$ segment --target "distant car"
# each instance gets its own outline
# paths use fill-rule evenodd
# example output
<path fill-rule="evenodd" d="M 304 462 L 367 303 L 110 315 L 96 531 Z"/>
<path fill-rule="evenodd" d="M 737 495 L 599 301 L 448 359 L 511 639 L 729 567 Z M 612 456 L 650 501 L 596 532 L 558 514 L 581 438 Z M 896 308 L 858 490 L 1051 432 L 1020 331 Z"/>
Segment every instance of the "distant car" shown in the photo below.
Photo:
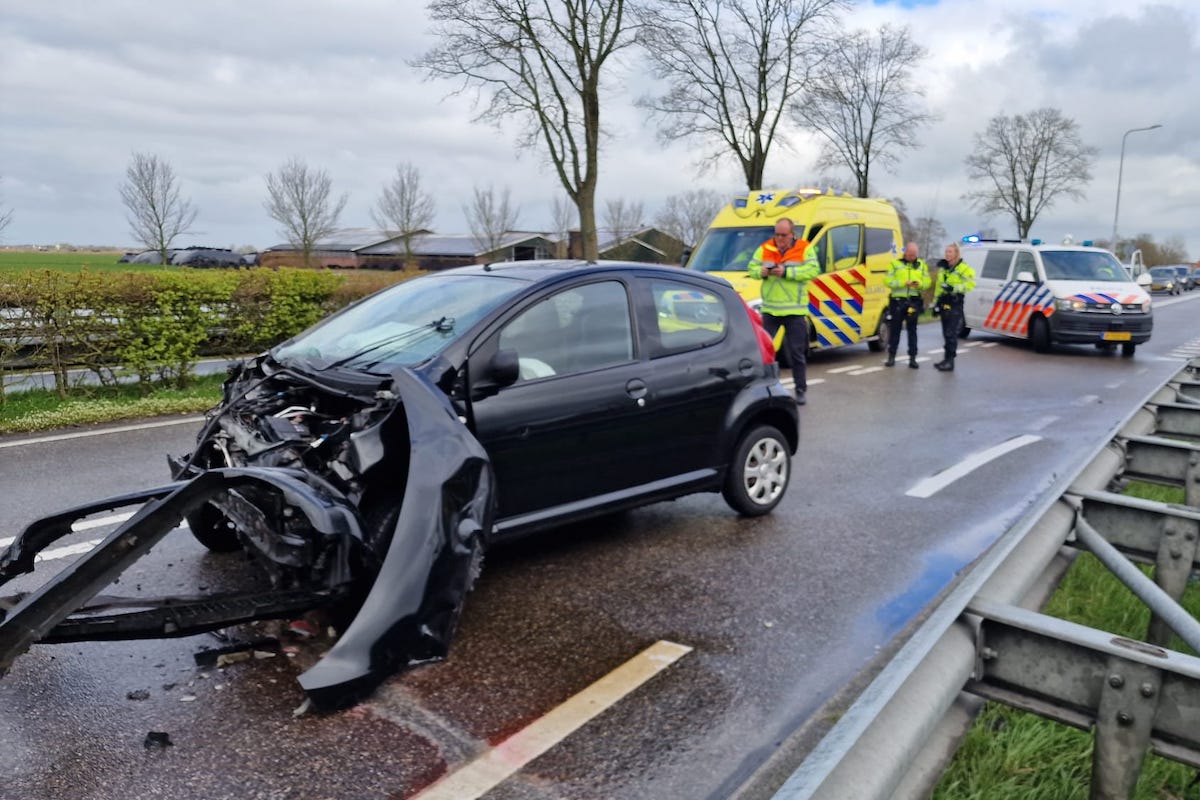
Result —
<path fill-rule="evenodd" d="M 1178 277 L 1178 282 L 1182 290 L 1189 291 L 1194 288 L 1196 284 L 1192 277 L 1192 269 L 1187 265 L 1173 265 L 1172 267 L 1175 271 Z"/>
<path fill-rule="evenodd" d="M 1200 286 L 1200 267 L 1191 267 L 1189 273 L 1194 287 L 1196 286 Z"/>
<path fill-rule="evenodd" d="M 646 264 L 521 261 L 448 270 L 415 278 L 368 297 L 231 371 L 221 403 L 208 414 L 191 454 L 170 459 L 173 484 L 39 520 L 11 545 L 31 565 L 36 545 L 70 529 L 68 516 L 149 499 L 142 511 L 86 558 L 111 562 L 132 555 L 124 534 L 144 548 L 186 517 L 192 534 L 211 550 L 244 551 L 264 576 L 251 592 L 184 608 L 178 598 L 152 612 L 141 636 L 183 635 L 252 619 L 278 618 L 320 604 L 339 607 L 341 637 L 298 681 L 318 706 L 336 706 L 367 692 L 397 667 L 444 656 L 486 545 L 569 522 L 699 492 L 719 492 L 741 516 L 769 514 L 784 497 L 800 436 L 795 396 L 781 381 L 768 336 L 729 282 L 700 272 Z M 77 625 L 96 625 L 82 610 L 48 633 L 68 641 L 84 639 Z M 0 613 L 0 630 L 28 631 L 25 620 Z M 97 592 L 109 583 L 78 572 L 68 577 Z M 72 587 L 70 613 L 84 590 Z M 109 623 L 92 638 L 114 637 Z"/>
<path fill-rule="evenodd" d="M 1151 284 L 1149 288 L 1150 292 L 1165 292 L 1169 294 L 1180 294 L 1182 290 L 1178 274 L 1174 267 L 1164 266 L 1150 267 Z"/>

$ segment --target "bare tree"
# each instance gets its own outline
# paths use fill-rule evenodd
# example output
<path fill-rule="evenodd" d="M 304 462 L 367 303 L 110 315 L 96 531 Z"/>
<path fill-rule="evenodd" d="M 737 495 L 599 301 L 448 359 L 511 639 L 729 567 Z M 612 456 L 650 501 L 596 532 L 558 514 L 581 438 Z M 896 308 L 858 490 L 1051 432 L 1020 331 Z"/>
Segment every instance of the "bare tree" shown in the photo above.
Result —
<path fill-rule="evenodd" d="M 942 223 L 932 216 L 924 216 L 916 219 L 913 225 L 913 235 L 912 240 L 917 243 L 921 257 L 931 264 L 936 262 L 941 256 L 948 234 Z"/>
<path fill-rule="evenodd" d="M 982 213 L 1003 212 L 1011 214 L 1016 225 L 1019 238 L 1024 239 L 1041 211 L 1062 195 L 1078 198 L 1083 196 L 1082 188 L 1091 178 L 1090 168 L 1099 150 L 1083 143 L 1077 122 L 1063 116 L 1057 108 L 1041 108 L 1024 115 L 998 116 L 991 119 L 985 132 L 975 135 L 975 149 L 965 160 L 969 179 L 985 181 L 985 185 L 964 195 Z"/>
<path fill-rule="evenodd" d="M 432 0 L 428 7 L 440 45 L 414 63 L 432 76 L 462 79 L 463 89 L 470 87 L 491 95 L 478 119 L 501 123 L 513 118 L 524 120 L 525 129 L 519 143 L 527 148 L 540 145 L 578 211 L 584 258 L 597 258 L 595 196 L 598 174 L 602 77 L 607 74 L 609 59 L 634 41 L 624 0 Z"/>
<path fill-rule="evenodd" d="M 292 247 L 302 252 L 304 267 L 310 266 L 315 243 L 335 231 L 338 219 L 347 201 L 346 193 L 335 199 L 331 195 L 331 179 L 324 170 L 310 169 L 304 160 L 293 156 L 276 171 L 266 176 L 268 196 L 264 206 L 270 217 L 281 225 L 280 233 Z"/>
<path fill-rule="evenodd" d="M 621 243 L 643 227 L 644 208 L 642 202 L 627 201 L 623 198 L 605 201 L 604 218 L 604 227 L 613 237 L 615 243 Z"/>
<path fill-rule="evenodd" d="M 704 235 L 712 221 L 725 203 L 725 198 L 716 191 L 705 189 L 694 189 L 667 198 L 655 218 L 655 225 L 691 247 L 695 247 Z"/>
<path fill-rule="evenodd" d="M 555 254 L 557 258 L 565 258 L 569 256 L 570 232 L 573 226 L 577 224 L 577 211 L 569 197 L 562 195 L 555 195 L 552 207 L 552 217 L 553 233 L 556 241 Z"/>
<path fill-rule="evenodd" d="M 498 250 L 507 232 L 513 230 L 516 226 L 520 208 L 512 204 L 509 189 L 505 188 L 498 197 L 492 187 L 483 188 L 475 185 L 471 205 L 463 208 L 478 247 L 483 252 L 490 255 Z"/>
<path fill-rule="evenodd" d="M 414 233 L 431 226 L 435 212 L 435 202 L 433 196 L 422 189 L 420 170 L 409 162 L 397 164 L 395 173 L 383 189 L 375 207 L 371 213 L 378 227 L 397 232 L 402 237 L 406 269 L 412 259 L 411 238 Z"/>
<path fill-rule="evenodd" d="M 876 163 L 891 168 L 897 161 L 896 150 L 918 147 L 916 129 L 937 119 L 935 115 L 925 112 L 919 99 L 925 94 L 914 82 L 912 70 L 925 55 L 924 49 L 912 41 L 909 28 L 883 25 L 875 36 L 864 30 L 833 39 L 826 59 L 822 62 L 801 101 L 792 107 L 796 120 L 823 139 L 818 166 L 834 168 L 845 167 L 854 175 L 858 197 L 869 197 L 870 168 Z"/>
<path fill-rule="evenodd" d="M 765 165 L 773 144 L 782 140 L 779 126 L 785 110 L 801 89 L 820 58 L 820 42 L 826 26 L 849 4 L 844 0 L 648 0 L 638 13 L 643 23 L 638 35 L 657 76 L 668 82 L 668 92 L 658 97 L 644 97 L 638 102 L 661 118 L 660 137 L 666 143 L 691 136 L 711 144 L 711 149 L 700 157 L 701 169 L 731 155 L 740 163 L 749 191 L 763 188 Z"/>
<path fill-rule="evenodd" d="M 127 219 L 132 237 L 147 249 L 158 251 L 163 265 L 169 264 L 168 251 L 175 238 L 190 231 L 197 213 L 191 202 L 181 196 L 177 179 L 171 164 L 153 154 L 134 153 L 126 171 L 125 181 L 119 188 L 121 199 L 127 210 Z"/>

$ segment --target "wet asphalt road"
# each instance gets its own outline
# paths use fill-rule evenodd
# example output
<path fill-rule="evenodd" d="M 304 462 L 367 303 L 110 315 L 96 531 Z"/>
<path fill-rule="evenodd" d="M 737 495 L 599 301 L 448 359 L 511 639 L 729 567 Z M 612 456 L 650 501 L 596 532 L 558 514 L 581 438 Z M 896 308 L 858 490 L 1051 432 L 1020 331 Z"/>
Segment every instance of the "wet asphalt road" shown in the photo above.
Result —
<path fill-rule="evenodd" d="M 752 521 L 737 519 L 716 495 L 696 496 L 556 531 L 488 553 L 480 581 L 470 596 L 449 659 L 393 677 L 364 704 L 338 714 L 292 716 L 304 698 L 293 679 L 328 642 L 291 639 L 275 624 L 233 630 L 238 639 L 278 633 L 287 652 L 212 670 L 195 666 L 193 653 L 222 644 L 210 635 L 163 641 L 34 646 L 0 683 L 0 800 L 147 798 L 405 798 L 536 720 L 659 639 L 688 645 L 692 651 L 484 796 L 492 800 L 556 798 L 724 798 L 732 795 L 797 727 L 818 724 L 825 703 L 888 648 L 902 628 L 1062 472 L 1076 469 L 1138 404 L 1200 348 L 1199 292 L 1157 302 L 1155 338 L 1129 360 L 1078 346 L 1040 357 L 1022 346 L 973 335 L 952 376 L 932 370 L 940 337 L 933 326 L 923 326 L 923 369 L 877 369 L 882 359 L 861 346 L 814 357 L 794 482 L 774 516 Z M 12 535 L 30 519 L 80 502 L 163 482 L 165 452 L 186 452 L 197 426 L 186 424 L 11 447 L 27 437 L 0 437 L 0 537 Z M 208 554 L 183 530 L 169 537 L 106 594 L 187 593 L 250 579 L 239 557 Z M 1022 434 L 1041 437 L 923 499 L 905 495 L 910 487 L 971 455 Z M 62 562 L 52 562 L 3 590 L 27 590 Z M 147 731 L 167 732 L 173 746 L 146 749 Z M 73 535 L 65 544 L 104 535 L 101 529 Z"/>

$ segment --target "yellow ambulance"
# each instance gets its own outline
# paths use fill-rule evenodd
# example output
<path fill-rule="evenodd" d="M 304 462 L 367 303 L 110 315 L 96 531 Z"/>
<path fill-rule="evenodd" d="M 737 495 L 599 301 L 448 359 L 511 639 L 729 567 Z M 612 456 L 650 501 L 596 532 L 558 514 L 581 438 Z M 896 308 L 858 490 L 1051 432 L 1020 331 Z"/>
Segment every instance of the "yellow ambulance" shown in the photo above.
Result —
<path fill-rule="evenodd" d="M 760 303 L 761 282 L 748 278 L 747 263 L 757 248 L 773 236 L 775 222 L 785 216 L 793 221 L 797 238 L 807 239 L 816 251 L 822 274 L 809 283 L 809 349 L 823 349 L 866 341 L 872 351 L 881 351 L 886 341 L 886 326 L 883 320 L 889 294 L 884 282 L 889 265 L 904 250 L 899 216 L 888 200 L 863 198 L 806 188 L 790 190 L 759 190 L 737 197 L 718 213 L 702 241 L 689 258 L 686 267 L 720 275 L 730 281 L 747 301 L 756 306 Z"/>

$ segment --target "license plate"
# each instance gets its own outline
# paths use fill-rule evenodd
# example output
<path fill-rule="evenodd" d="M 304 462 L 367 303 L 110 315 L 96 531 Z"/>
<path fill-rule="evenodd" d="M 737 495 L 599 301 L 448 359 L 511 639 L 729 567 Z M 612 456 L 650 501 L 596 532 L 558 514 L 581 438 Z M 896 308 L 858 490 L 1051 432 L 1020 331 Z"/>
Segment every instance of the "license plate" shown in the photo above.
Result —
<path fill-rule="evenodd" d="M 1131 332 L 1126 331 L 1124 332 L 1107 332 L 1103 334 L 1103 339 L 1106 341 L 1131 341 Z"/>

